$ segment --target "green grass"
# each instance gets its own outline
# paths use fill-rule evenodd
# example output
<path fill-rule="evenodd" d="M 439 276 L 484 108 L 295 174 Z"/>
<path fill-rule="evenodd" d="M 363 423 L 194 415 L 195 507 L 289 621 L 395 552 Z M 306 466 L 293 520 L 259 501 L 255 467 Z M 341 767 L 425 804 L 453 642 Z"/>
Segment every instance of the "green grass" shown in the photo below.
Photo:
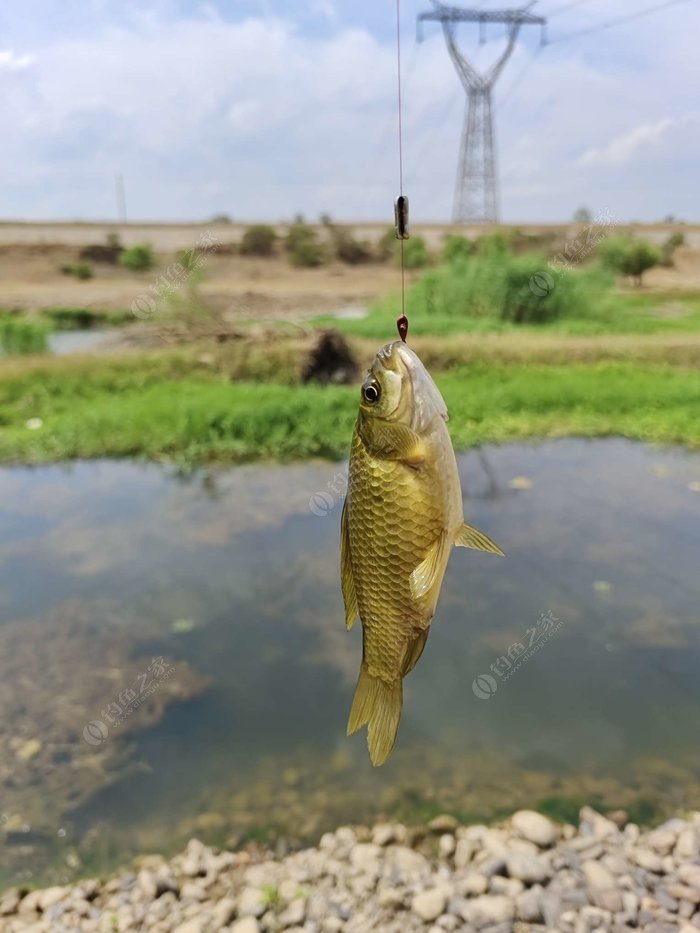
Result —
<path fill-rule="evenodd" d="M 108 310 L 100 310 L 77 307 L 52 307 L 44 309 L 41 313 L 41 317 L 48 322 L 53 329 L 63 331 L 70 330 L 89 329 L 95 327 L 114 327 L 129 323 L 133 323 L 134 317 L 130 311 Z"/>
<path fill-rule="evenodd" d="M 47 350 L 48 328 L 40 322 L 10 313 L 0 313 L 0 356 L 10 356 L 43 353 Z"/>
<path fill-rule="evenodd" d="M 11 368 L 0 374 L 0 460 L 4 462 L 42 462 L 81 458 L 140 456 L 192 464 L 212 461 L 235 462 L 257 459 L 338 458 L 346 456 L 357 407 L 357 389 L 349 388 L 230 382 L 215 371 L 198 370 L 183 358 L 154 356 L 118 362 L 98 361 L 77 370 L 66 367 Z M 567 435 L 597 436 L 615 435 L 700 448 L 700 371 L 634 362 L 560 365 L 497 364 L 478 362 L 436 375 L 451 412 L 450 428 L 456 447 L 465 448 L 476 444 Z M 38 430 L 26 429 L 26 420 L 39 417 L 44 425 Z"/>
<path fill-rule="evenodd" d="M 610 334 L 700 333 L 700 295 L 646 293 L 642 291 L 638 294 L 612 292 L 601 297 L 592 307 L 586 316 L 564 316 L 558 319 L 535 325 L 516 324 L 487 316 L 463 316 L 429 311 L 425 306 L 413 301 L 409 292 L 407 307 L 411 335 L 445 337 L 463 333 L 549 333 L 577 336 Z M 324 316 L 316 320 L 319 325 L 336 327 L 347 335 L 383 340 L 392 339 L 395 331 L 394 322 L 400 310 L 400 297 L 391 295 L 374 304 L 365 318 L 344 320 Z"/>

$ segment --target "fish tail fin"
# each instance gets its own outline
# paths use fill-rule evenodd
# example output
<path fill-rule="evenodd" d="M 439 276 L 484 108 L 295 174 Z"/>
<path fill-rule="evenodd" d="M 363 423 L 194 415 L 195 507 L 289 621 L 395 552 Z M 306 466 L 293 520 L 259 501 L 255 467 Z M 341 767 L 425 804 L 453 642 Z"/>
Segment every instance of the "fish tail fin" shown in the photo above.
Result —
<path fill-rule="evenodd" d="M 386 761 L 394 745 L 400 720 L 403 700 L 402 681 L 400 677 L 391 682 L 386 682 L 379 678 L 371 676 L 363 660 L 347 727 L 347 734 L 351 735 L 364 725 L 368 723 L 368 747 L 373 766 L 379 766 Z"/>

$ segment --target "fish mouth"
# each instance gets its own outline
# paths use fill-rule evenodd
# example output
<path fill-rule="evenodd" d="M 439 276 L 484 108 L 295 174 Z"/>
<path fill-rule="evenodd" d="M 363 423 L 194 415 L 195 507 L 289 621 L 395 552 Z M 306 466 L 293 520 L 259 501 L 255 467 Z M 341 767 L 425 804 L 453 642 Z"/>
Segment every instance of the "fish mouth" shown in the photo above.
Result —
<path fill-rule="evenodd" d="M 393 345 L 409 378 L 412 396 L 412 411 L 411 428 L 419 433 L 426 429 L 437 415 L 446 422 L 448 418 L 447 407 L 441 394 L 435 383 L 420 359 L 414 351 L 401 341 L 396 341 Z"/>

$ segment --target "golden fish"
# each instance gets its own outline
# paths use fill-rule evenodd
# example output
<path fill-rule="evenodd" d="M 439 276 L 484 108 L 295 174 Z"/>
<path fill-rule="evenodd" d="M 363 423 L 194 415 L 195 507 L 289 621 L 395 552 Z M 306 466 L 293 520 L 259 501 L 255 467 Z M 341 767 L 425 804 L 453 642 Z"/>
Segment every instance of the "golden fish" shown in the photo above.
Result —
<path fill-rule="evenodd" d="M 383 347 L 377 355 L 362 386 L 359 412 L 353 436 L 349 467 L 349 485 L 341 522 L 341 578 L 348 630 L 359 614 L 363 630 L 363 660 L 347 727 L 348 736 L 368 723 L 368 746 L 373 765 L 381 765 L 393 749 L 402 709 L 402 679 L 412 670 L 423 652 L 453 545 L 504 554 L 487 536 L 464 523 L 460 481 L 454 452 L 446 425 L 447 409 L 439 390 L 416 354 L 400 340 Z"/>

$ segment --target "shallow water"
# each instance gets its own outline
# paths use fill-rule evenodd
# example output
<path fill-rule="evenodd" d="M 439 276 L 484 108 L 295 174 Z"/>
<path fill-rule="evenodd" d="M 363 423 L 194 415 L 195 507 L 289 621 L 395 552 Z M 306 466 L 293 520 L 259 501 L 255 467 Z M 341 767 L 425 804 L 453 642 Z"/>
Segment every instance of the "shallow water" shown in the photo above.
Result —
<path fill-rule="evenodd" d="M 468 518 L 505 548 L 507 560 L 459 549 L 452 557 L 426 653 L 406 682 L 404 715 L 394 755 L 382 769 L 371 769 L 362 736 L 345 737 L 345 724 L 359 664 L 360 632 L 345 633 L 337 572 L 343 465 L 248 466 L 185 478 L 161 466 L 106 462 L 0 471 L 0 617 L 16 646 L 52 633 L 78 639 L 79 650 L 52 653 L 51 670 L 66 687 L 36 701 L 41 672 L 19 670 L 11 655 L 0 662 L 14 702 L 33 689 L 35 725 L 22 725 L 20 740 L 51 744 L 55 718 L 42 718 L 41 703 L 60 705 L 64 690 L 74 703 L 60 721 L 70 734 L 73 770 L 56 754 L 20 794 L 5 763 L 1 822 L 16 829 L 2 855 L 5 879 L 69 876 L 105 868 L 137 851 L 173 848 L 193 834 L 219 842 L 268 837 L 311 838 L 337 821 L 365 821 L 381 813 L 416 820 L 447 809 L 466 819 L 488 819 L 527 804 L 566 817 L 583 800 L 628 807 L 639 819 L 700 803 L 700 677 L 700 454 L 656 449 L 616 439 L 600 441 L 568 440 L 474 451 L 459 457 Z M 112 659 L 116 640 L 132 654 L 134 672 L 163 655 L 172 666 L 171 687 L 199 673 L 209 684 L 196 697 L 166 704 L 156 720 L 133 708 L 127 732 L 111 725 L 103 710 L 130 682 Z M 80 793 L 70 786 L 106 751 L 118 751 L 121 768 Z M 44 797 L 51 780 L 53 809 L 33 810 L 33 794 Z M 82 736 L 87 722 L 102 722 L 93 745 Z M 155 696 L 164 696 L 165 683 L 152 678 Z"/>
<path fill-rule="evenodd" d="M 49 352 L 55 355 L 63 355 L 91 350 L 109 341 L 114 336 L 115 330 L 93 329 L 58 331 L 51 332 L 48 337 L 48 346 Z"/>

